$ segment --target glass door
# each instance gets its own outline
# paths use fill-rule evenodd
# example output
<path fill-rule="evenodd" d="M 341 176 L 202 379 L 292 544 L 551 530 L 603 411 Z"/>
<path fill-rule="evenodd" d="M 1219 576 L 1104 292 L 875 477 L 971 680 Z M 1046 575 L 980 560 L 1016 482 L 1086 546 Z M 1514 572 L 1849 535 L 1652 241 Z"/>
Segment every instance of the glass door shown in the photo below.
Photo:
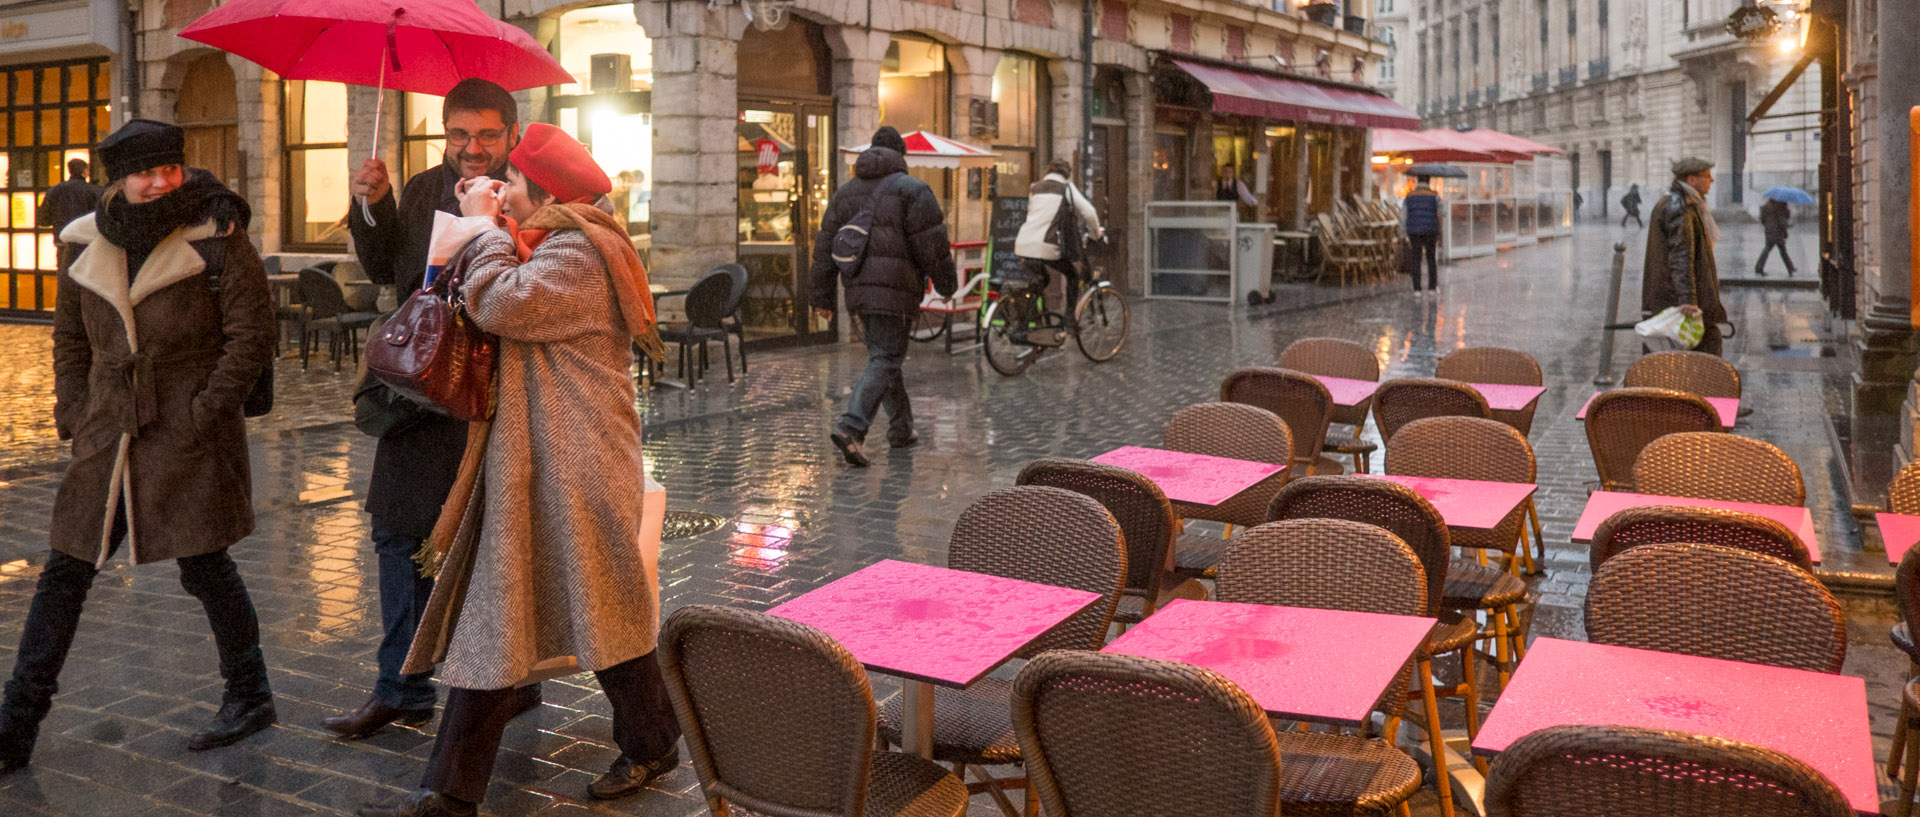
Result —
<path fill-rule="evenodd" d="M 737 232 L 739 261 L 748 271 L 748 287 L 739 312 L 749 340 L 759 346 L 825 342 L 835 336 L 833 323 L 818 318 L 809 307 L 809 270 L 813 239 L 835 187 L 831 105 L 743 100 L 737 127 L 737 172 L 739 211 Z"/>

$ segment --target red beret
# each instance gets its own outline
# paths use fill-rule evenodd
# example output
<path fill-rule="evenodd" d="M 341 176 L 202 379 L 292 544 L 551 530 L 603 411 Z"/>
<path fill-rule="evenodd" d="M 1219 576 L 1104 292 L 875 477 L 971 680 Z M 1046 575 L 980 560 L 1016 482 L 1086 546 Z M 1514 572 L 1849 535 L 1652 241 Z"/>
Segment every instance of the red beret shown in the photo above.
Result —
<path fill-rule="evenodd" d="M 527 126 L 523 138 L 511 152 L 509 158 L 513 166 L 526 178 L 545 190 L 561 203 L 579 202 L 590 203 L 612 190 L 612 182 L 583 145 L 556 126 L 544 123 L 534 123 Z"/>

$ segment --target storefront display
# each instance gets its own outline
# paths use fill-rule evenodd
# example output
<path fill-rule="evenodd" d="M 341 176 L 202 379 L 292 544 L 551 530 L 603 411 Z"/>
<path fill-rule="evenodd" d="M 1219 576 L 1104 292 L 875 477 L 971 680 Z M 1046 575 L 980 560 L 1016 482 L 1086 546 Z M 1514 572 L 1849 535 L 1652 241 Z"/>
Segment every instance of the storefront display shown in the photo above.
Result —
<path fill-rule="evenodd" d="M 5 83 L 5 111 L 0 116 L 0 132 L 6 135 L 6 153 L 0 156 L 0 185 L 4 185 L 8 205 L 0 210 L 0 229 L 7 230 L 7 240 L 0 244 L 0 264 L 7 272 L 0 290 L 0 309 L 43 312 L 54 308 L 57 285 L 54 225 L 36 224 L 36 208 L 46 190 L 66 178 L 65 162 L 72 158 L 89 159 L 89 147 L 111 130 L 108 111 L 110 74 L 107 60 L 101 59 L 0 67 Z"/>
<path fill-rule="evenodd" d="M 575 82 L 558 87 L 548 103 L 551 121 L 586 145 L 615 186 L 608 197 L 644 259 L 650 243 L 653 144 L 652 99 L 652 42 L 635 21 L 631 4 L 618 4 L 571 10 L 560 15 L 556 49 L 562 66 L 575 78 Z"/>

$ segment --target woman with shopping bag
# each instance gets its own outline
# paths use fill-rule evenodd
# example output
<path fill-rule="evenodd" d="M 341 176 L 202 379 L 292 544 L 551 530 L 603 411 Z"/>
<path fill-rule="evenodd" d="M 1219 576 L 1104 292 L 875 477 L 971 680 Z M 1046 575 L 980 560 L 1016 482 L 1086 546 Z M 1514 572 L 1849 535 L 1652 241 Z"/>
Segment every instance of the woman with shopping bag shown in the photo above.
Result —
<path fill-rule="evenodd" d="M 618 220 L 597 206 L 612 184 L 584 147 L 556 127 L 533 123 L 510 155 L 506 182 L 480 177 L 459 184 L 463 217 L 491 222 L 444 275 L 458 275 L 467 311 L 479 328 L 498 336 L 495 408 L 490 422 L 472 422 L 462 471 L 422 558 L 440 574 L 404 670 L 410 674 L 434 669 L 451 690 L 421 790 L 393 804 L 363 807 L 362 817 L 421 817 L 476 814 L 518 686 L 584 670 L 593 671 L 613 708 L 613 734 L 623 753 L 588 790 L 599 799 L 628 795 L 677 765 L 679 732 L 654 654 L 659 621 L 657 561 L 660 503 L 646 504 L 639 419 L 631 370 L 634 347 L 663 358 L 645 273 Z"/>

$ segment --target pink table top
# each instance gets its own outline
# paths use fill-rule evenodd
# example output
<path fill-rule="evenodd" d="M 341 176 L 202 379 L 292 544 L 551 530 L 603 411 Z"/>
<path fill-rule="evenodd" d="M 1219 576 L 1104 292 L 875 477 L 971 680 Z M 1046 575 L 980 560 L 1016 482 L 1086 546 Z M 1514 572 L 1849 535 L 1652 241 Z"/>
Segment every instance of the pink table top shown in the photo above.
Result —
<path fill-rule="evenodd" d="M 1775 749 L 1805 762 L 1834 782 L 1861 814 L 1879 814 L 1879 797 L 1864 684 L 1862 678 L 1644 650 L 1599 645 L 1541 637 L 1534 642 L 1472 744 L 1475 754 L 1497 754 L 1530 732 L 1557 725 L 1620 725 L 1671 730 L 1735 740 Z"/>
<path fill-rule="evenodd" d="M 1449 528 L 1488 530 L 1494 529 L 1537 490 L 1535 484 L 1391 475 L 1377 477 L 1409 487 L 1424 498 L 1438 510 Z"/>
<path fill-rule="evenodd" d="M 1541 386 L 1475 383 L 1468 383 L 1485 398 L 1490 408 L 1495 410 L 1518 411 L 1524 409 L 1538 399 L 1545 389 Z"/>
<path fill-rule="evenodd" d="M 1016 652 L 1100 599 L 1096 593 L 907 562 L 882 560 L 769 610 L 771 614 L 819 628 L 841 643 L 868 669 L 950 687 L 967 687 L 1010 658 Z"/>
<path fill-rule="evenodd" d="M 1326 376 L 1314 375 L 1315 379 L 1328 389 L 1336 405 L 1344 407 L 1356 406 L 1366 402 L 1372 395 L 1379 384 L 1375 381 Z"/>
<path fill-rule="evenodd" d="M 1241 460 L 1134 446 L 1125 446 L 1095 457 L 1091 461 L 1135 471 L 1152 480 L 1170 500 L 1202 505 L 1218 505 L 1266 478 L 1284 470 L 1286 465 Z"/>
<path fill-rule="evenodd" d="M 1213 670 L 1242 686 L 1266 712 L 1288 718 L 1357 725 L 1363 722 L 1436 621 L 1428 618 L 1251 604 L 1179 600 L 1170 603 L 1108 645 L 1102 651 L 1180 662 Z"/>
<path fill-rule="evenodd" d="M 1920 542 L 1920 516 L 1889 513 L 1878 513 L 1876 517 L 1887 555 L 1891 563 L 1897 564 L 1904 555 L 1916 542 Z"/>
<path fill-rule="evenodd" d="M 1821 562 L 1821 554 L 1810 511 L 1806 507 L 1776 505 L 1630 493 L 1600 491 L 1590 495 L 1570 540 L 1577 543 L 1588 543 L 1599 525 L 1615 513 L 1626 509 L 1656 505 L 1669 505 L 1720 509 L 1749 513 L 1770 518 L 1784 525 L 1796 535 L 1807 548 L 1811 560 L 1816 564 Z"/>
<path fill-rule="evenodd" d="M 1734 426 L 1738 417 L 1739 398 L 1729 398 L 1700 396 L 1707 402 L 1712 405 L 1718 414 L 1723 427 L 1730 428 Z M 1584 420 L 1587 410 L 1594 398 L 1600 393 L 1596 392 L 1582 407 L 1576 415 L 1576 419 Z"/>

